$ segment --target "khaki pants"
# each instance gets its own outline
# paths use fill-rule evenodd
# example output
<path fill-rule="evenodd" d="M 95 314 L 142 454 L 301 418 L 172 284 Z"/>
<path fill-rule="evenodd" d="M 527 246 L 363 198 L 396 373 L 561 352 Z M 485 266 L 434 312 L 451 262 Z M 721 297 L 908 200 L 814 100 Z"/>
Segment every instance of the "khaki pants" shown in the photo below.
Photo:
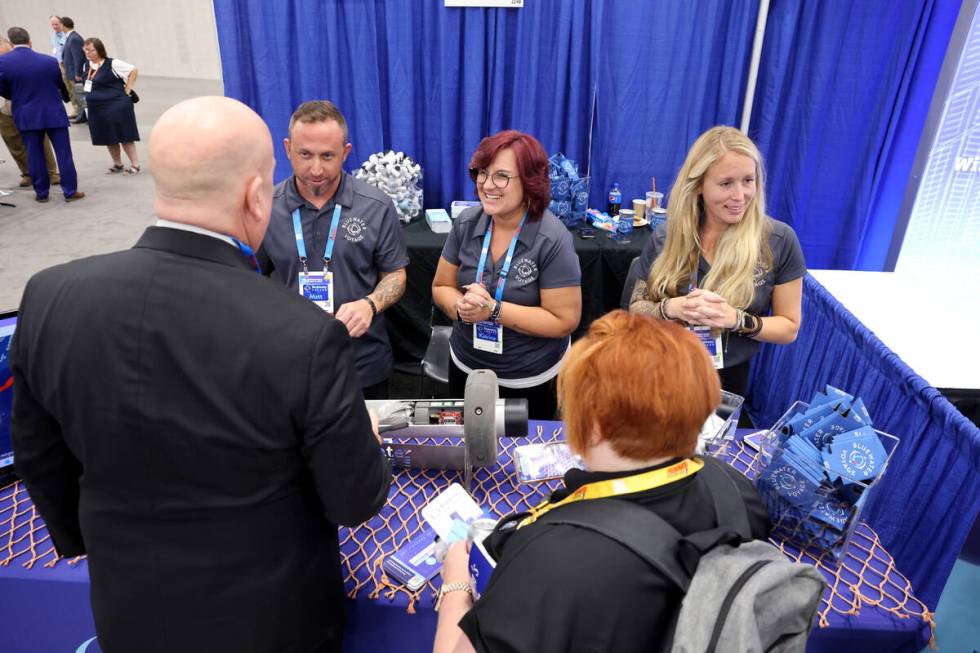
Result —
<path fill-rule="evenodd" d="M 81 91 L 82 87 L 80 83 L 68 78 L 62 65 L 61 69 L 63 80 L 68 90 L 71 97 L 71 104 L 73 105 L 76 116 L 81 116 L 85 108 L 84 99 L 83 95 Z M 76 88 L 76 84 L 80 85 Z"/>
<path fill-rule="evenodd" d="M 0 113 L 0 136 L 5 143 L 12 157 L 20 170 L 23 177 L 29 177 L 27 152 L 19 132 L 16 127 L 12 116 Z M 61 183 L 52 147 L 49 139 L 45 138 L 44 148 L 48 172 L 53 184 Z"/>

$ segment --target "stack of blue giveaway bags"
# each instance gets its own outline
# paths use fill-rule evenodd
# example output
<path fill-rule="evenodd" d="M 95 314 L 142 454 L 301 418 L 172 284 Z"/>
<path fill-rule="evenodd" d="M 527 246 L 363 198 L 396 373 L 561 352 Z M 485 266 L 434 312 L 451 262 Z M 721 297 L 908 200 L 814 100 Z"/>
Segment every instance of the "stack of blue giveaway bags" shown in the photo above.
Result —
<path fill-rule="evenodd" d="M 825 391 L 816 393 L 809 406 L 798 402 L 798 410 L 785 415 L 767 447 L 771 460 L 756 480 L 756 485 L 767 507 L 774 526 L 774 535 L 802 545 L 839 555 L 854 519 L 864 502 L 867 489 L 882 472 L 896 440 L 886 434 L 879 435 L 873 428 L 871 418 L 862 400 L 829 385 Z"/>
<path fill-rule="evenodd" d="M 573 229 L 585 223 L 589 196 L 589 176 L 580 176 L 577 164 L 560 153 L 556 153 L 549 158 L 549 174 L 551 185 L 551 202 L 549 206 L 550 211 L 558 217 L 567 228 Z"/>

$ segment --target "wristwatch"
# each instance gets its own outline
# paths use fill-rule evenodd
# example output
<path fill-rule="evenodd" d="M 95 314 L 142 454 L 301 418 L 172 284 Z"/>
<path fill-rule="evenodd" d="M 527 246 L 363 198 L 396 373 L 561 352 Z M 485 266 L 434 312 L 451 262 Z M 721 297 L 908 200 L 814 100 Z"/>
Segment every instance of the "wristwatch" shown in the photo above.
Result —
<path fill-rule="evenodd" d="M 468 581 L 463 582 L 444 583 L 440 588 L 436 602 L 434 606 L 434 611 L 438 612 L 440 608 L 443 599 L 445 595 L 453 592 L 464 591 L 472 598 L 473 596 L 473 589 L 472 584 Z"/>
<path fill-rule="evenodd" d="M 500 313 L 501 307 L 502 302 L 495 301 L 494 305 L 491 309 L 489 320 L 493 322 L 498 322 Z"/>

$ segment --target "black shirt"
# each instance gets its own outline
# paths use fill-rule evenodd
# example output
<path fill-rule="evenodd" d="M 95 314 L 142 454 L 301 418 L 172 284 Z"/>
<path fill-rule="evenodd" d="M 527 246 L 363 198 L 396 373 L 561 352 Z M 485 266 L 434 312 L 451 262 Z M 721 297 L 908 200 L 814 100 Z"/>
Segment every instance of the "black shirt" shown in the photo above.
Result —
<path fill-rule="evenodd" d="M 606 536 L 569 525 L 531 524 L 502 541 L 493 533 L 489 542 L 499 562 L 482 597 L 458 624 L 476 649 L 481 652 L 603 652 L 660 651 L 665 633 L 671 631 L 683 597 L 682 591 L 631 551 Z M 715 528 L 714 503 L 699 473 L 664 486 L 617 498 L 633 501 L 657 513 L 683 535 Z M 767 538 L 770 526 L 767 514 L 751 482 L 728 465 L 722 465 L 737 484 L 747 508 L 753 536 L 761 540 Z M 566 487 L 555 492 L 550 499 L 558 502 L 583 484 L 636 474 L 677 463 L 679 458 L 654 467 L 617 473 L 570 470 L 565 477 Z"/>

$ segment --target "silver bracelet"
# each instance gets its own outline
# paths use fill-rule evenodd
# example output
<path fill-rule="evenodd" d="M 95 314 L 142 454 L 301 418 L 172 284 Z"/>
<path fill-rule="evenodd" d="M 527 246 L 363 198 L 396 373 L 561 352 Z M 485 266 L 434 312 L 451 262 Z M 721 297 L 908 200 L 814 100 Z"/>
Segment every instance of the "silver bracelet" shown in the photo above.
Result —
<path fill-rule="evenodd" d="M 473 589 L 472 584 L 468 581 L 463 582 L 444 583 L 440 588 L 436 602 L 434 606 L 434 611 L 438 612 L 445 595 L 454 592 L 465 591 L 472 599 L 473 593 Z"/>

